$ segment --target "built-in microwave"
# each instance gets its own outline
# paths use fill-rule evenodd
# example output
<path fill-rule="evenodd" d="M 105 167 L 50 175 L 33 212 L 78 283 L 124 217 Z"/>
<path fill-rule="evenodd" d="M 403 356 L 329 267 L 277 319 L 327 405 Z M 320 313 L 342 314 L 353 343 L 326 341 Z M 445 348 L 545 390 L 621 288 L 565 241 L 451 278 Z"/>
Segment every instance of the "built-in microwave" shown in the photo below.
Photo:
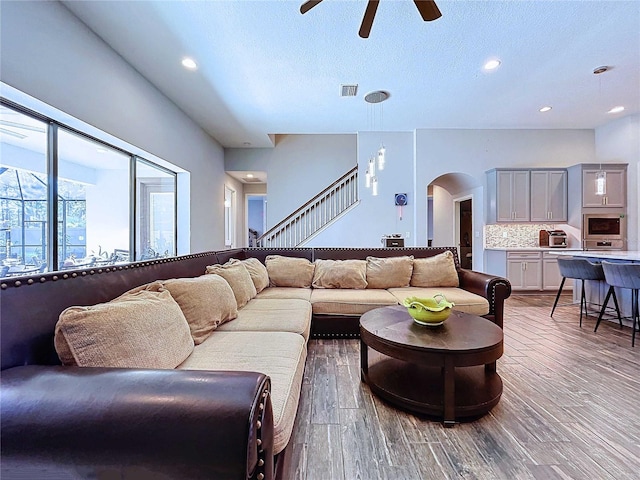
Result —
<path fill-rule="evenodd" d="M 623 214 L 590 214 L 583 214 L 583 248 L 587 250 L 602 249 L 624 250 L 626 245 L 626 216 Z"/>

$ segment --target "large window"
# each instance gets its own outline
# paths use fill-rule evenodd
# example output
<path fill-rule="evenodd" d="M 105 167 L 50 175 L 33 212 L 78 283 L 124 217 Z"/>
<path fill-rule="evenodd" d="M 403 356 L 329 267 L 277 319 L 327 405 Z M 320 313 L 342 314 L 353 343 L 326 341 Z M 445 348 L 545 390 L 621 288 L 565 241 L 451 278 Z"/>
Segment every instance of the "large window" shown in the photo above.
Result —
<path fill-rule="evenodd" d="M 104 143 L 45 118 L 41 118 L 3 104 L 0 108 L 0 277 L 94 265 L 107 265 L 176 254 L 176 174 L 130 153 Z M 134 170 L 136 182 L 132 182 Z"/>
<path fill-rule="evenodd" d="M 136 166 L 136 185 L 137 199 L 136 203 L 137 235 L 136 259 L 140 260 L 175 255 L 176 245 L 175 231 L 176 191 L 176 179 L 174 174 L 142 160 L 138 160 Z"/>
<path fill-rule="evenodd" d="M 47 268 L 48 206 L 47 144 L 48 127 L 46 123 L 0 105 L 0 264 L 3 274 L 26 274 Z"/>

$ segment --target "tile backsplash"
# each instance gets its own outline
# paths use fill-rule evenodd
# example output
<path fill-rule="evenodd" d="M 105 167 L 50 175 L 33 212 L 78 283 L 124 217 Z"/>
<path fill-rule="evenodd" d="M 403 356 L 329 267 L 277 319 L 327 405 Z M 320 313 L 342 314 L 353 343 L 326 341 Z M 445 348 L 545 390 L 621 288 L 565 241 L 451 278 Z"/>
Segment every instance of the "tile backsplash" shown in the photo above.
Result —
<path fill-rule="evenodd" d="M 485 248 L 504 248 L 513 247 L 517 248 L 524 247 L 538 247 L 539 239 L 539 231 L 543 229 L 554 229 L 556 225 L 548 224 L 489 224 L 484 226 L 484 244 Z"/>

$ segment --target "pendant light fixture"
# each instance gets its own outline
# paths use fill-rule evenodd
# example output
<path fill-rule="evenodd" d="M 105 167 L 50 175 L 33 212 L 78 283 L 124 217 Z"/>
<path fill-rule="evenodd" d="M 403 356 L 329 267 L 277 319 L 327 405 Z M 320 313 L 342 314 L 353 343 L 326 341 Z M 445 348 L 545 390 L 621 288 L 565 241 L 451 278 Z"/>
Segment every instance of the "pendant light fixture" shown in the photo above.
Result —
<path fill-rule="evenodd" d="M 606 195 L 606 171 L 603 171 L 600 163 L 599 171 L 596 172 L 595 181 L 595 195 L 602 196 Z M 608 66 L 601 66 L 593 69 L 593 74 L 599 76 L 599 83 L 598 87 L 599 91 L 599 96 L 602 97 L 602 79 L 601 74 L 605 73 L 612 68 Z"/>
<path fill-rule="evenodd" d="M 381 137 L 380 147 L 369 160 L 368 167 L 365 176 L 365 184 L 367 188 L 372 187 L 372 195 L 378 196 L 378 178 L 375 172 L 384 170 L 386 161 L 386 148 Z M 366 102 L 370 104 L 370 117 L 372 130 L 375 130 L 377 125 L 381 132 L 383 132 L 383 108 L 382 103 L 389 98 L 390 94 L 385 91 L 379 90 L 368 93 L 364 98 Z M 380 125 L 375 124 L 377 119 Z"/>
<path fill-rule="evenodd" d="M 603 171 L 600 163 L 600 168 L 598 172 L 596 172 L 595 181 L 595 194 L 601 196 L 606 195 L 606 171 Z"/>

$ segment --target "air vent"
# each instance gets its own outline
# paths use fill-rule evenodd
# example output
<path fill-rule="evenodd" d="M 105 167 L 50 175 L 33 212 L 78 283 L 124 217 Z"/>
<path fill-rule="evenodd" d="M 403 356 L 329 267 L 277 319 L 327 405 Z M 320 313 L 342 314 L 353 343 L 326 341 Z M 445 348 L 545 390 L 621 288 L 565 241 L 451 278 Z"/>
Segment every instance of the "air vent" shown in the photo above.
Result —
<path fill-rule="evenodd" d="M 246 177 L 243 179 L 244 183 L 263 183 L 263 181 L 259 178 L 255 177 L 251 178 L 246 178 Z"/>
<path fill-rule="evenodd" d="M 341 96 L 344 97 L 352 97 L 357 95 L 357 91 L 358 85 L 356 84 L 342 84 L 341 87 Z"/>

